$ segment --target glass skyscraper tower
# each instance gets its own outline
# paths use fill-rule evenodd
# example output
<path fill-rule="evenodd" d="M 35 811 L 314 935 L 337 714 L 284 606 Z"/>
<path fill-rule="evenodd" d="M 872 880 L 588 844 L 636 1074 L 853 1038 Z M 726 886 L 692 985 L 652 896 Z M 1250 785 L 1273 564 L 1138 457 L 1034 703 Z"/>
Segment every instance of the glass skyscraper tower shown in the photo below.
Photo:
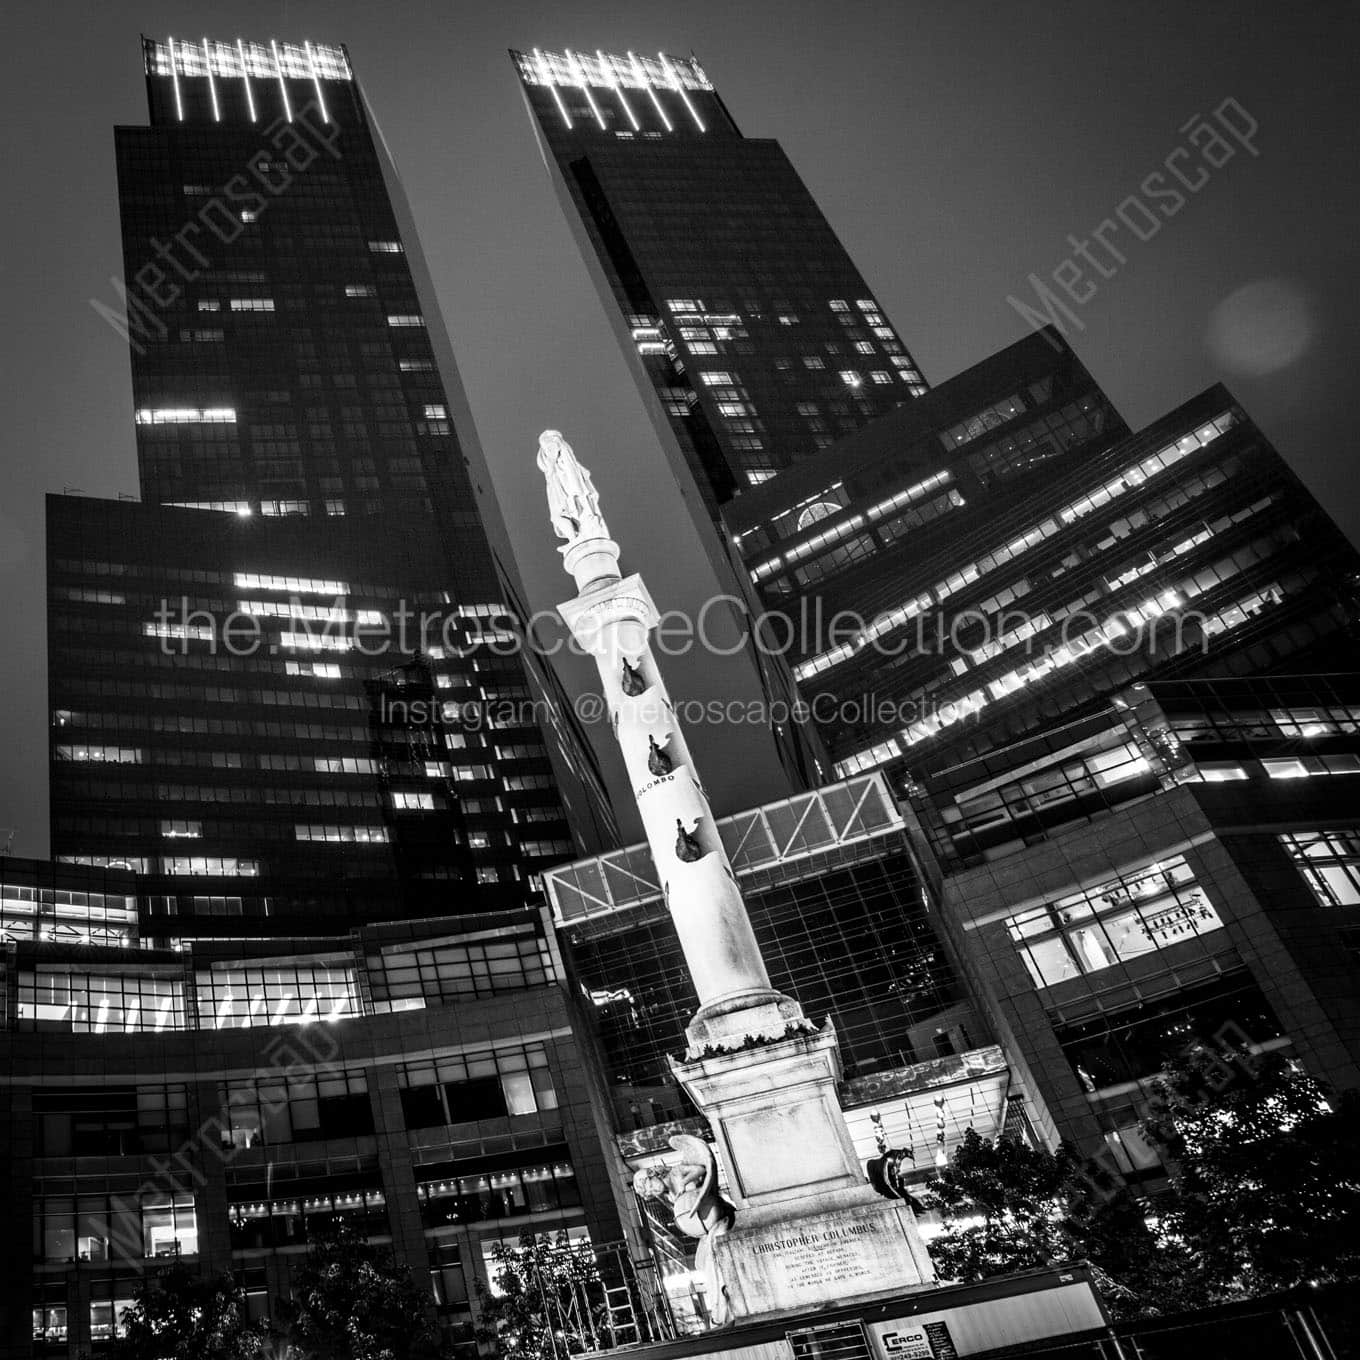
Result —
<path fill-rule="evenodd" d="M 538 865 L 572 851 L 571 823 L 591 842 L 608 819 L 586 744 L 560 704 L 529 705 L 538 688 L 515 644 L 517 590 L 490 485 L 399 187 L 342 48 L 309 45 L 144 41 L 151 124 L 116 131 L 141 505 L 51 501 L 53 845 L 58 858 L 138 869 L 158 911 L 176 918 L 175 934 L 242 933 L 305 931 L 308 927 L 521 903 Z"/>
<path fill-rule="evenodd" d="M 927 390 L 918 367 L 778 142 L 743 137 L 698 61 L 678 56 L 534 51 L 512 52 L 544 156 L 593 274 L 669 454 L 694 481 L 709 511 Z"/>

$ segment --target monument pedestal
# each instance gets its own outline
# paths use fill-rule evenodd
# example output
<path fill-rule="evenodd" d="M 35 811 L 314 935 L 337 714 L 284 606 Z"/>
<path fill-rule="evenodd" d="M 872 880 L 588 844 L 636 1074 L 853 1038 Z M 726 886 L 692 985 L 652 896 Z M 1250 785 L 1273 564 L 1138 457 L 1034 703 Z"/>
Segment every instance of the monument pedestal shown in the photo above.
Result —
<path fill-rule="evenodd" d="M 703 1018 L 703 1011 L 689 1031 L 690 1058 L 672 1065 L 675 1075 L 710 1122 L 735 1213 L 735 1224 L 712 1239 L 713 1259 L 733 1316 L 742 1319 L 871 1299 L 934 1286 L 937 1277 L 907 1205 L 884 1199 L 867 1185 L 836 1095 L 841 1070 L 837 1040 L 829 1020 L 819 1030 L 800 1017 L 787 1022 L 798 1031 L 776 1041 L 760 1040 L 761 1024 L 748 1027 L 741 1011 Z"/>
<path fill-rule="evenodd" d="M 791 1214 L 785 1205 L 739 1212 L 737 1224 L 714 1242 L 714 1260 L 735 1318 L 747 1320 L 775 1314 L 903 1295 L 910 1290 L 935 1288 L 936 1276 L 909 1208 L 884 1199 L 868 1186 L 809 1197 Z"/>

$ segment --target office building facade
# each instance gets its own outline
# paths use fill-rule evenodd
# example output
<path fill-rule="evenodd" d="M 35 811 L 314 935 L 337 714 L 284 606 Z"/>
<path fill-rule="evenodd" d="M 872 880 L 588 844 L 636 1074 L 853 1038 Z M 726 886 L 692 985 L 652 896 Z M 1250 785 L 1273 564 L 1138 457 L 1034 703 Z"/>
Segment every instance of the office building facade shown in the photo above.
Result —
<path fill-rule="evenodd" d="M 985 797 L 998 809 L 1043 801 L 1044 822 L 1012 820 L 1011 837 L 945 878 L 944 909 L 964 934 L 972 986 L 1033 1098 L 1035 1121 L 1053 1136 L 1064 1134 L 1136 1184 L 1155 1184 L 1166 1171 L 1137 1130 L 1153 1078 L 1167 1059 L 1198 1044 L 1213 1051 L 1283 1052 L 1335 1089 L 1360 1085 L 1360 1014 L 1354 987 L 1360 939 L 1348 909 L 1360 901 L 1360 691 L 1355 673 L 1313 672 L 1150 681 L 1123 691 L 1073 735 L 1092 744 L 1099 723 L 1108 728 L 1107 750 L 1125 742 L 1142 754 L 1140 775 L 1098 788 L 1055 777 L 1072 761 L 1069 750 L 1028 748 L 1005 781 L 993 779 Z M 1249 1080 L 1250 1059 L 1231 1068 L 1230 1079 Z M 1038 783 L 1047 791 L 1041 800 L 1025 790 Z"/>
<path fill-rule="evenodd" d="M 691 57 L 535 51 L 511 52 L 544 159 L 684 495 L 695 495 L 708 512 L 926 390 L 920 370 L 777 141 L 743 137 L 699 62 Z"/>
<path fill-rule="evenodd" d="M 793 671 L 842 776 L 882 767 L 903 796 L 951 784 L 951 767 L 995 753 L 995 772 L 1007 770 L 1010 746 L 1102 706 L 1111 694 L 1142 676 L 1268 671 L 1344 649 L 1354 615 L 1356 552 L 1228 392 L 1215 386 L 1133 435 L 1054 331 L 1018 343 L 838 446 L 834 455 L 800 467 L 729 507 L 726 516 L 753 585 L 792 641 Z"/>
<path fill-rule="evenodd" d="M 579 1038 L 582 1023 L 546 915 L 530 910 L 366 927 L 336 937 L 181 943 L 167 948 L 137 937 L 126 916 L 131 877 L 84 868 L 4 863 L 2 892 L 7 920 L 60 881 L 57 920 L 104 916 L 125 931 L 119 944 L 38 943 L 7 928 L 0 1041 L 4 1094 L 0 1196 L 6 1223 L 0 1345 L 7 1356 L 78 1357 L 105 1354 L 123 1332 L 122 1313 L 155 1268 L 181 1260 L 208 1273 L 229 1272 L 245 1291 L 252 1316 L 269 1316 L 317 1237 L 342 1224 L 387 1247 L 427 1291 L 451 1354 L 477 1355 L 472 1308 L 494 1273 L 493 1248 L 535 1231 L 612 1243 L 627 1212 L 606 1148 L 602 1085 Z"/>

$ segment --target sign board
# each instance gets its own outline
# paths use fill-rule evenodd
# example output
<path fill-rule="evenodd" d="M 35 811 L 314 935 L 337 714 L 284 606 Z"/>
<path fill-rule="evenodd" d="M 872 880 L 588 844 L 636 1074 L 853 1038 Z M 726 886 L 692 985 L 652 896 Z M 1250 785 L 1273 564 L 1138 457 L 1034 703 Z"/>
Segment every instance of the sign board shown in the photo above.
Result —
<path fill-rule="evenodd" d="M 892 1329 L 881 1333 L 881 1343 L 890 1360 L 957 1360 L 958 1355 L 945 1322 L 939 1320 L 924 1322 L 906 1321 L 894 1323 Z"/>

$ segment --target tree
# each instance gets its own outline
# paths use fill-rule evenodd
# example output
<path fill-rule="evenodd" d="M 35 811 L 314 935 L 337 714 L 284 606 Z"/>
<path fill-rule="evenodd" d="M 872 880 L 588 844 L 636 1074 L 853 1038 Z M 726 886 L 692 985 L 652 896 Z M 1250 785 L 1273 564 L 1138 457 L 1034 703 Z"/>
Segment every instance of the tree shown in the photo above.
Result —
<path fill-rule="evenodd" d="M 280 1307 L 286 1338 L 309 1360 L 414 1360 L 435 1354 L 436 1334 L 430 1318 L 429 1299 L 416 1285 L 409 1272 L 394 1264 L 388 1249 L 370 1243 L 344 1225 L 317 1240 L 293 1279 L 293 1297 Z"/>
<path fill-rule="evenodd" d="M 556 1236 L 525 1235 L 514 1248 L 502 1242 L 491 1245 L 493 1291 L 482 1299 L 479 1339 L 493 1347 L 506 1360 L 563 1360 L 567 1356 L 601 1348 L 600 1338 L 610 1336 L 602 1282 L 593 1249 L 588 1241 L 572 1242 L 564 1232 Z"/>
<path fill-rule="evenodd" d="M 1360 1097 L 1351 1091 L 1339 1098 L 1277 1053 L 1259 1054 L 1240 1046 L 1213 1051 L 1198 1046 L 1169 1063 L 1158 1082 L 1142 1129 L 1146 1138 L 1159 1148 L 1170 1169 L 1170 1189 L 1158 1204 L 1166 1234 L 1183 1243 L 1215 1297 L 1226 1298 L 1272 1291 L 1306 1283 L 1353 1279 L 1360 1275 Z"/>
<path fill-rule="evenodd" d="M 941 1209 L 947 1229 L 931 1243 L 931 1257 L 944 1278 L 974 1281 L 995 1275 L 1048 1266 L 1071 1258 L 1061 1224 L 1067 1195 L 1074 1173 L 1074 1156 L 1065 1144 L 1055 1154 L 1004 1136 L 992 1142 L 969 1128 L 949 1164 L 929 1187 L 926 1204 Z"/>
<path fill-rule="evenodd" d="M 1153 1233 L 1137 1203 L 1108 1171 L 1083 1161 L 1074 1148 L 1064 1142 L 1054 1153 L 1005 1136 L 991 1141 L 969 1129 L 950 1163 L 926 1191 L 927 1206 L 942 1210 L 946 1230 L 929 1244 L 931 1257 L 943 1277 L 968 1281 L 1082 1260 L 1090 1261 L 1111 1311 L 1121 1317 L 1194 1305 L 1202 1297 L 1183 1250 Z"/>
<path fill-rule="evenodd" d="M 133 1304 L 123 1312 L 124 1335 L 115 1349 L 116 1360 L 258 1360 L 269 1353 L 270 1334 L 266 1324 L 249 1321 L 244 1293 L 230 1275 L 207 1276 L 196 1273 L 183 1264 L 177 1264 L 145 1281 L 135 1293 Z"/>

